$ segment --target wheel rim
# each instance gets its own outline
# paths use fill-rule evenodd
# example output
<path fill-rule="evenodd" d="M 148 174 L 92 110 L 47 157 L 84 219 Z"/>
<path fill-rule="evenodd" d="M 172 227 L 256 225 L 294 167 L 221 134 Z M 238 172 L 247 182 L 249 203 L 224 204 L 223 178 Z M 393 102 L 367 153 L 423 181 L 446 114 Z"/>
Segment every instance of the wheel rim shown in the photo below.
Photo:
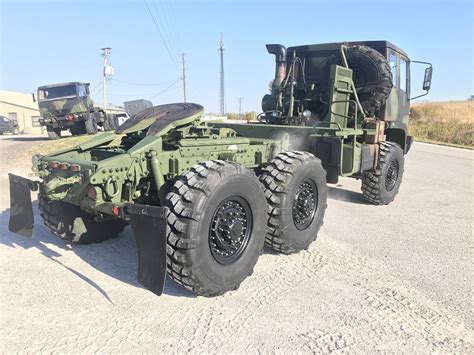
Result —
<path fill-rule="evenodd" d="M 387 171 L 385 182 L 385 187 L 388 192 L 392 191 L 394 188 L 398 179 L 399 171 L 399 166 L 398 161 L 394 160 L 392 161 L 391 161 Z"/>
<path fill-rule="evenodd" d="M 252 214 L 249 204 L 242 198 L 235 195 L 224 200 L 217 208 L 212 218 L 209 233 L 209 242 L 211 252 L 215 260 L 222 264 L 227 265 L 236 261 L 242 254 L 246 248 L 250 239 L 252 228 Z"/>
<path fill-rule="evenodd" d="M 317 209 L 318 201 L 318 192 L 315 183 L 311 180 L 307 179 L 300 183 L 296 190 L 294 198 L 292 210 L 293 220 L 295 225 L 298 230 L 304 230 L 308 228 L 312 223 Z"/>

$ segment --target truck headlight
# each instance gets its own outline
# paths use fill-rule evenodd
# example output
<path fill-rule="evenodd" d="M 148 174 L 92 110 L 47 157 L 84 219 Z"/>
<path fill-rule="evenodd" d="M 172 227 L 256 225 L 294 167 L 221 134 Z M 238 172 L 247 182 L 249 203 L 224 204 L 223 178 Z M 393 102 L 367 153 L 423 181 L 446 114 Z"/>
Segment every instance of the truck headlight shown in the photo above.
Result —
<path fill-rule="evenodd" d="M 304 110 L 302 114 L 303 114 L 303 117 L 308 118 L 310 117 L 312 112 L 311 111 L 307 109 L 308 110 Z"/>

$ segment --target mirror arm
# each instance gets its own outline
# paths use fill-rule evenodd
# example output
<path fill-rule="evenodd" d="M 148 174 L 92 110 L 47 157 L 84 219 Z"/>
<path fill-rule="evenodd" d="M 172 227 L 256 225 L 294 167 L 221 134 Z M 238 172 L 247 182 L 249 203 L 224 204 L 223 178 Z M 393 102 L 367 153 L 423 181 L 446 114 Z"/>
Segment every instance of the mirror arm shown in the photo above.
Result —
<path fill-rule="evenodd" d="M 410 63 L 412 63 L 424 64 L 429 65 L 427 66 L 432 67 L 432 63 L 421 61 L 409 60 Z"/>
<path fill-rule="evenodd" d="M 421 61 L 410 60 L 409 62 L 411 63 L 424 64 L 429 66 L 429 68 L 433 68 L 432 63 Z M 429 91 L 427 89 L 425 93 L 414 97 L 408 98 L 408 102 L 409 101 L 428 95 Z"/>
<path fill-rule="evenodd" d="M 425 93 L 414 97 L 408 98 L 408 102 L 409 101 L 425 96 L 428 95 L 429 91 L 426 91 Z"/>

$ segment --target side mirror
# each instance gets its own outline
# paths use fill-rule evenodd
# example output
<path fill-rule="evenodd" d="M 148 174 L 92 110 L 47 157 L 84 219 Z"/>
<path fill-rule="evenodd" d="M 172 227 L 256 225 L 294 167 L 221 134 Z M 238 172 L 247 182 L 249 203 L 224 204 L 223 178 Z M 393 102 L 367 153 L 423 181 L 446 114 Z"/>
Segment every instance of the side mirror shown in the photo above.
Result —
<path fill-rule="evenodd" d="M 431 86 L 432 74 L 433 69 L 431 66 L 427 68 L 426 67 L 425 71 L 423 83 L 423 90 L 428 91 L 429 91 Z"/>
<path fill-rule="evenodd" d="M 433 68 L 432 64 L 428 62 L 418 61 L 410 61 L 410 63 L 422 64 L 428 66 L 425 70 L 423 82 L 423 89 L 426 93 L 407 99 L 410 101 L 427 95 L 431 87 L 432 76 Z"/>
<path fill-rule="evenodd" d="M 32 95 L 32 98 L 33 102 L 36 102 L 36 98 L 34 93 L 30 94 Z"/>

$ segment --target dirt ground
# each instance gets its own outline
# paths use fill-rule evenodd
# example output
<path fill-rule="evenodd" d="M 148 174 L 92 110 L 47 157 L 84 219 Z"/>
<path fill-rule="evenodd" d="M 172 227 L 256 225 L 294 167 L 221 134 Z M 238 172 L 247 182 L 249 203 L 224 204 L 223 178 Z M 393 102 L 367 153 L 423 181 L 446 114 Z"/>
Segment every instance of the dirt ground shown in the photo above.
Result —
<path fill-rule="evenodd" d="M 181 352 L 188 351 L 208 353 L 223 352 L 365 352 L 439 352 L 474 353 L 472 267 L 474 204 L 474 151 L 415 143 L 407 157 L 404 179 L 399 196 L 393 204 L 380 207 L 367 205 L 360 196 L 360 181 L 343 178 L 337 186 L 331 185 L 325 223 L 315 243 L 306 251 L 290 256 L 279 255 L 268 250 L 260 257 L 254 272 L 237 290 L 216 298 L 196 297 L 167 279 L 164 296 L 158 297 L 141 287 L 136 280 L 137 254 L 131 231 L 129 227 L 116 239 L 95 245 L 69 246 L 50 234 L 42 224 L 35 202 L 36 230 L 31 240 L 13 234 L 8 231 L 9 199 L 7 172 L 28 175 L 30 162 L 27 158 L 15 159 L 24 151 L 42 142 L 44 138 L 23 136 L 5 136 L 0 137 L 0 347 L 1 353 L 18 352 Z"/>

